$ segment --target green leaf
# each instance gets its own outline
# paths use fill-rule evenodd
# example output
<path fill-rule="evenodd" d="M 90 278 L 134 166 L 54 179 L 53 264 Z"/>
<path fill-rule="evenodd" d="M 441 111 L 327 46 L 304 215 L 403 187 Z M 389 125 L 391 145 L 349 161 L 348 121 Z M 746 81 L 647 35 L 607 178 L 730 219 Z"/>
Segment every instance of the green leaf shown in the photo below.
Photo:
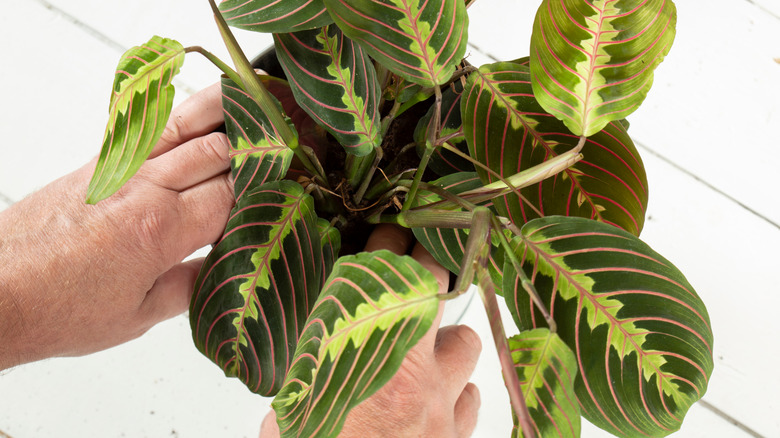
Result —
<path fill-rule="evenodd" d="M 341 429 L 349 411 L 384 385 L 398 370 L 406 354 L 430 328 L 438 310 L 438 285 L 432 274 L 409 256 L 399 256 L 385 250 L 342 257 L 338 260 L 321 296 L 316 303 L 296 350 L 295 359 L 283 387 L 272 403 L 283 438 L 292 437 L 336 437 Z"/>
<path fill-rule="evenodd" d="M 251 31 L 271 33 L 283 33 L 316 28 L 328 25 L 333 22 L 325 9 L 322 0 L 224 0 L 219 4 L 219 8 L 225 20 L 230 26 Z"/>
<path fill-rule="evenodd" d="M 364 51 L 343 35 L 336 25 L 320 29 L 286 34 L 274 34 L 277 57 L 283 67 L 297 102 L 317 123 L 331 133 L 347 152 L 359 156 L 365 156 L 381 144 L 379 103 L 381 90 L 372 61 Z"/>
<path fill-rule="evenodd" d="M 121 58 L 116 71 L 109 108 L 109 117 L 97 166 L 89 185 L 86 199 L 87 203 L 94 204 L 113 194 L 136 173 L 146 159 L 161 136 L 171 111 L 174 97 L 173 77 L 179 72 L 184 60 L 184 48 L 176 41 L 156 36 L 145 44 L 131 48 Z"/>
<path fill-rule="evenodd" d="M 549 217 L 528 222 L 512 243 L 516 254 L 557 325 L 557 332 L 575 354 L 580 372 L 574 384 L 583 415 L 594 424 L 618 436 L 664 436 L 678 429 L 689 407 L 704 395 L 713 367 L 712 347 L 713 337 L 707 311 L 702 301 L 678 269 L 636 237 L 615 227 L 581 218 Z M 534 310 L 529 296 L 520 285 L 518 277 L 510 267 L 504 266 L 504 296 L 520 330 L 544 326 L 545 322 L 538 310 Z"/>
<path fill-rule="evenodd" d="M 219 366 L 227 375 L 239 378 L 252 391 L 265 396 L 278 392 L 293 358 L 294 348 L 322 285 L 323 251 L 312 199 L 296 182 L 282 180 L 267 183 L 240 197 L 231 213 L 224 236 L 214 247 L 201 268 L 190 306 L 190 322 L 196 347 Z"/>
<path fill-rule="evenodd" d="M 292 150 L 285 145 L 279 134 L 258 104 L 230 78 L 222 77 L 222 102 L 225 115 L 226 132 L 230 145 L 231 168 L 234 182 L 234 192 L 237 199 L 265 183 L 283 178 L 289 169 L 293 154 Z M 296 129 L 289 123 L 290 129 Z"/>
<path fill-rule="evenodd" d="M 617 121 L 588 139 L 582 150 L 583 159 L 565 171 L 520 191 L 527 201 L 523 201 L 514 193 L 494 200 L 497 211 L 519 225 L 540 216 L 557 215 L 578 216 L 597 220 L 617 226 L 638 236 L 643 226 L 647 202 L 647 179 L 639 153 L 623 127 Z M 470 75 L 462 99 L 463 128 L 471 156 L 502 176 L 506 177 L 541 163 L 573 148 L 579 139 L 559 121 L 541 108 L 533 95 L 528 68 L 518 64 L 502 62 L 483 66 Z M 478 174 L 486 184 L 498 180 L 485 170 L 478 167 Z"/>
<path fill-rule="evenodd" d="M 675 37 L 676 8 L 672 0 L 627 0 L 615 1 L 597 0 L 543 0 L 536 15 L 531 42 L 531 70 L 534 94 L 545 109 L 564 122 L 575 135 L 591 136 L 611 122 L 625 118 L 639 107 L 644 100 L 652 84 L 654 70 L 668 52 Z"/>
<path fill-rule="evenodd" d="M 324 0 L 326 7 L 336 23 L 349 38 L 359 43 L 368 54 L 393 72 L 411 82 L 428 87 L 444 84 L 449 80 L 465 52 L 467 40 L 468 19 L 464 2 L 459 0 Z"/>
<path fill-rule="evenodd" d="M 539 328 L 508 338 L 509 347 L 526 403 L 538 437 L 579 437 L 581 423 L 579 406 L 574 391 L 574 380 L 577 374 L 577 363 L 573 352 L 557 335 L 544 328 Z M 512 434 L 513 438 L 524 437 L 523 431 L 519 430 L 517 419 L 515 419 L 515 426 Z"/>

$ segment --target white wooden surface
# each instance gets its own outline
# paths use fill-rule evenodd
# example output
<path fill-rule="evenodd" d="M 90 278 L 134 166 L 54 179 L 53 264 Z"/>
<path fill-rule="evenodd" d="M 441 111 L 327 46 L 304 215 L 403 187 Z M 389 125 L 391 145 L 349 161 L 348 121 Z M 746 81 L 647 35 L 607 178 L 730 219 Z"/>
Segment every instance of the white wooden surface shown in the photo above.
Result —
<path fill-rule="evenodd" d="M 780 198 L 772 188 L 780 159 L 776 130 L 780 125 L 780 44 L 780 0 L 711 0 L 706 3 L 678 0 L 678 35 L 671 53 L 657 71 L 655 85 L 643 107 L 632 116 L 630 132 L 640 146 L 650 179 L 651 199 L 643 239 L 680 267 L 707 304 L 715 332 L 716 366 L 704 404 L 694 405 L 677 437 L 780 437 L 780 375 L 777 371 L 780 292 L 775 276 L 780 259 L 773 251 L 780 246 Z M 201 45 L 227 59 L 205 1 L 173 0 L 136 0 L 129 3 L 107 0 L 0 0 L 0 45 L 3 55 L 0 77 L 0 210 L 93 157 L 100 147 L 113 71 L 121 52 L 155 34 L 176 38 L 186 45 Z M 52 359 L 0 373 L 0 431 L 14 437 L 255 437 L 269 401 L 251 394 L 237 382 L 228 380 L 192 347 L 187 319 L 182 316 L 161 324 L 136 341 L 83 358 Z M 471 63 L 526 56 L 536 0 L 480 0 L 470 11 Z M 475 438 L 509 437 L 510 416 L 482 308 L 476 300 L 464 319 L 483 335 L 484 351 L 473 380 L 480 386 L 484 401 Z M 217 79 L 218 71 L 195 55 L 189 55 L 179 79 L 177 101 Z M 268 36 L 238 32 L 248 51 L 258 51 L 270 43 Z M 592 426 L 584 426 L 583 437 L 608 436 Z"/>

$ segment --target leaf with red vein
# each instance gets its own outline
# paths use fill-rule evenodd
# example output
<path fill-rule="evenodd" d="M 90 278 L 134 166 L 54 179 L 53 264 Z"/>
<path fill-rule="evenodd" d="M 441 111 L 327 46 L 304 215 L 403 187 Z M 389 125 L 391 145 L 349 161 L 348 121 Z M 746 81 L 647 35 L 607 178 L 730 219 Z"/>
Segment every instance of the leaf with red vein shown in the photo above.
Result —
<path fill-rule="evenodd" d="M 381 91 L 372 61 L 364 51 L 343 35 L 336 25 L 319 29 L 285 34 L 275 34 L 274 39 L 278 58 L 285 72 L 297 102 L 318 124 L 330 132 L 349 153 L 359 156 L 365 156 L 381 144 L 379 103 Z"/>
<path fill-rule="evenodd" d="M 190 305 L 190 321 L 195 343 L 199 350 L 217 364 L 227 375 L 239 378 L 251 391 L 267 396 L 275 394 L 280 388 L 293 358 L 295 345 L 321 288 L 323 266 L 321 240 L 312 198 L 295 182 L 283 180 L 267 183 L 240 197 L 231 213 L 224 236 L 215 246 L 203 264 Z"/>
<path fill-rule="evenodd" d="M 574 384 L 584 417 L 600 427 L 619 436 L 664 436 L 678 429 L 688 408 L 704 395 L 713 367 L 712 347 L 713 336 L 707 311 L 702 301 L 679 270 L 635 236 L 612 226 L 582 218 L 548 217 L 529 221 L 512 243 L 515 253 L 558 326 L 558 334 L 575 353 L 580 372 Z M 545 320 L 535 308 L 510 265 L 505 264 L 504 289 L 505 298 L 517 325 L 522 330 L 545 326 Z"/>
<path fill-rule="evenodd" d="M 465 52 L 467 40 L 468 18 L 463 0 L 324 0 L 325 5 L 336 23 L 348 37 L 359 43 L 368 54 L 390 70 L 407 80 L 428 87 L 444 84 L 449 80 Z"/>
<path fill-rule="evenodd" d="M 250 95 L 243 90 L 229 78 L 222 77 L 222 99 L 227 135 L 230 145 L 231 168 L 233 177 L 235 198 L 239 198 L 245 193 L 253 190 L 266 182 L 278 180 L 284 177 L 291 163 L 293 152 L 283 141 L 277 130 L 263 111 Z M 290 129 L 296 130 L 290 123 Z"/>
<path fill-rule="evenodd" d="M 135 174 L 149 155 L 162 134 L 172 108 L 174 93 L 172 78 L 178 74 L 184 60 L 184 47 L 177 41 L 156 36 L 144 45 L 133 47 L 122 56 L 116 71 L 109 108 L 109 117 L 100 154 L 95 171 L 89 185 L 86 199 L 87 203 L 94 204 L 110 196 Z"/>
<path fill-rule="evenodd" d="M 317 28 L 333 23 L 332 19 L 327 12 L 321 0 L 225 0 L 219 4 L 219 9 L 228 25 L 238 28 L 257 32 L 276 33 L 284 33 Z"/>
<path fill-rule="evenodd" d="M 272 403 L 283 438 L 296 437 L 337 437 L 350 410 L 387 383 L 399 368 L 406 354 L 430 328 L 438 310 L 438 285 L 432 274 L 409 256 L 400 256 L 385 250 L 342 257 L 338 260 L 330 277 L 307 322 L 296 351 L 294 361 L 283 387 Z"/>
<path fill-rule="evenodd" d="M 528 67 L 508 62 L 502 62 L 483 66 L 469 76 L 461 105 L 464 132 L 471 156 L 504 177 L 509 176 L 550 159 L 574 147 L 579 137 L 570 132 L 563 123 L 544 111 L 533 96 Z M 613 122 L 602 131 L 590 137 L 582 150 L 583 159 L 565 171 L 532 186 L 525 188 L 520 192 L 531 205 L 543 215 L 579 216 L 613 224 L 638 236 L 643 227 L 648 195 L 646 174 L 639 153 L 621 123 Z M 494 200 L 497 211 L 519 225 L 540 216 L 514 193 Z M 477 172 L 486 184 L 497 179 L 485 170 L 478 167 Z"/>
<path fill-rule="evenodd" d="M 544 109 L 563 121 L 576 136 L 590 136 L 607 126 L 610 122 L 625 118 L 639 107 L 644 100 L 652 84 L 655 69 L 669 51 L 675 36 L 676 8 L 672 0 L 543 0 L 536 14 L 531 41 L 531 72 L 534 93 Z"/>
<path fill-rule="evenodd" d="M 548 437 L 575 438 L 580 436 L 581 421 L 579 405 L 574 390 L 574 380 L 577 374 L 577 362 L 571 349 L 554 333 L 545 328 L 540 328 L 521 333 L 508 339 L 510 351 L 537 437 Z M 526 435 L 519 428 L 516 417 L 512 438 L 520 438 Z"/>

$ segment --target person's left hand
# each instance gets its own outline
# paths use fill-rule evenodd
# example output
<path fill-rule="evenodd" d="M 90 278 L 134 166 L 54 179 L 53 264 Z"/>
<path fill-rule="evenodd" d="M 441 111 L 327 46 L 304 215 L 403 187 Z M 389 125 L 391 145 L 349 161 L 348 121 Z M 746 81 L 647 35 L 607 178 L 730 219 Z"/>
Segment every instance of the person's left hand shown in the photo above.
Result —
<path fill-rule="evenodd" d="M 224 230 L 233 201 L 233 189 L 227 173 L 229 167 L 228 144 L 225 134 L 211 133 L 223 120 L 220 88 L 218 84 L 196 94 L 174 110 L 162 138 L 138 173 L 117 193 L 96 205 L 85 205 L 86 190 L 96 164 L 95 160 L 27 197 L 0 214 L 0 369 L 52 356 L 82 355 L 110 347 L 139 336 L 156 323 L 181 313 L 187 308 L 201 260 L 181 261 L 199 248 L 216 241 Z"/>

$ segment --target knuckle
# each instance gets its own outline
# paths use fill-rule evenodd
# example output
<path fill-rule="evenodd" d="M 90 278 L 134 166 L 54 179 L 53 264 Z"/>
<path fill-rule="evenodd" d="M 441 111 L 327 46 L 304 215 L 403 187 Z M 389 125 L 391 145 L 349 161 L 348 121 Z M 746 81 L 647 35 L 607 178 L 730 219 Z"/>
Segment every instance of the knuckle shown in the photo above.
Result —
<path fill-rule="evenodd" d="M 465 325 L 458 325 L 455 329 L 453 334 L 458 337 L 458 339 L 463 346 L 468 349 L 479 353 L 482 349 L 482 343 L 480 338 L 478 334 L 471 328 Z"/>
<path fill-rule="evenodd" d="M 427 410 L 426 395 L 426 391 L 418 373 L 403 366 L 391 380 L 376 393 L 376 396 L 380 405 L 390 407 L 389 412 L 394 412 L 400 414 L 412 412 L 416 412 L 421 413 Z"/>
<path fill-rule="evenodd" d="M 222 164 L 226 169 L 229 165 L 229 145 L 227 137 L 221 133 L 212 133 L 202 137 L 199 146 L 199 153 L 206 158 L 206 160 Z"/>
<path fill-rule="evenodd" d="M 144 213 L 137 218 L 134 228 L 136 235 L 136 240 L 141 251 L 147 252 L 151 256 L 156 256 L 162 258 L 162 260 L 168 260 L 170 247 L 164 242 L 171 236 L 176 233 L 178 228 L 176 222 L 178 216 L 176 211 L 171 211 L 177 208 L 174 202 L 147 203 Z"/>
<path fill-rule="evenodd" d="M 181 143 L 182 133 L 187 131 L 188 125 L 188 121 L 179 115 L 173 114 L 169 119 L 160 138 L 164 141 L 173 144 Z"/>

